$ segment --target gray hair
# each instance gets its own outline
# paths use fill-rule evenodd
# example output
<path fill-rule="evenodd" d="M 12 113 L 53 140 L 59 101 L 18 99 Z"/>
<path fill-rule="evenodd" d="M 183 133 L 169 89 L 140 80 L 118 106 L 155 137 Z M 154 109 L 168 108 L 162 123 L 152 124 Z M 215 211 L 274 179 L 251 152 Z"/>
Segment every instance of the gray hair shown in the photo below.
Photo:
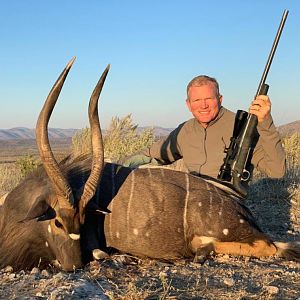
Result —
<path fill-rule="evenodd" d="M 218 96 L 220 95 L 219 90 L 219 85 L 216 79 L 212 77 L 210 77 L 206 75 L 200 75 L 194 78 L 188 83 L 187 88 L 187 95 L 188 97 L 188 92 L 190 87 L 193 86 L 200 86 L 205 85 L 209 83 L 210 83 L 214 84 L 216 93 L 216 96 Z"/>

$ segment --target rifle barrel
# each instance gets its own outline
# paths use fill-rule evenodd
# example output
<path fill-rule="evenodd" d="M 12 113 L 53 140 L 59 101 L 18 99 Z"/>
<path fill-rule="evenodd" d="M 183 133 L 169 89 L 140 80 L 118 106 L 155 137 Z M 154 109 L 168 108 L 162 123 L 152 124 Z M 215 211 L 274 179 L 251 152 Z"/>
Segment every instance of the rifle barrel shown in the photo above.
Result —
<path fill-rule="evenodd" d="M 289 10 L 284 10 L 280 24 L 271 50 L 265 67 L 258 89 L 256 93 L 256 96 L 258 96 L 262 87 L 265 83 L 266 78 L 268 74 L 276 49 L 281 35 L 284 25 L 288 15 Z"/>

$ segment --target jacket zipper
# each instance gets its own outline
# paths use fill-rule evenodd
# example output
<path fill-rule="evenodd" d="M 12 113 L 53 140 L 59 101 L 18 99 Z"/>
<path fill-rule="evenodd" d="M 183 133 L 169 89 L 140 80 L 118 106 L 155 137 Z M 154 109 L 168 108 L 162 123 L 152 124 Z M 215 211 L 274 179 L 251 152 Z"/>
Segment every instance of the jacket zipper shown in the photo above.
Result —
<path fill-rule="evenodd" d="M 207 156 L 206 143 L 207 131 L 205 127 L 204 130 L 204 139 L 203 143 L 204 151 L 205 159 L 203 163 L 203 164 L 200 165 L 199 170 L 199 174 L 201 174 L 201 169 L 207 162 Z"/>

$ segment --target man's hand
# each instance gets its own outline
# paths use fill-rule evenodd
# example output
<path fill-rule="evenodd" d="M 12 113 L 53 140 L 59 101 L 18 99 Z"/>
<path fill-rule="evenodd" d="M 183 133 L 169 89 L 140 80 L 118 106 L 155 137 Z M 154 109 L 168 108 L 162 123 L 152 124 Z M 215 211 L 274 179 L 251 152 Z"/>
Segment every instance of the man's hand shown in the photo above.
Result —
<path fill-rule="evenodd" d="M 151 162 L 152 158 L 145 155 L 139 152 L 123 158 L 118 161 L 118 164 L 123 166 L 125 167 L 136 168 L 141 165 L 147 164 Z"/>
<path fill-rule="evenodd" d="M 249 109 L 249 113 L 256 115 L 258 119 L 258 122 L 262 122 L 270 116 L 271 110 L 271 102 L 268 96 L 266 95 L 258 95 L 252 102 L 250 107 Z"/>

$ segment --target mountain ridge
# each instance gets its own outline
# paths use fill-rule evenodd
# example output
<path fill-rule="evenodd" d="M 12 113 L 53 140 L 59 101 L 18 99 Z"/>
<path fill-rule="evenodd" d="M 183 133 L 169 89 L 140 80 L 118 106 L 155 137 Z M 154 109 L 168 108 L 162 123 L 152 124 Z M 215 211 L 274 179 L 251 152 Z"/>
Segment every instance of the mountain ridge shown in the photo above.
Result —
<path fill-rule="evenodd" d="M 32 129 L 24 127 L 16 127 L 9 129 L 0 129 L 0 140 L 18 140 L 35 139 L 35 129 Z M 81 129 L 70 128 L 66 129 L 58 128 L 49 128 L 48 132 L 50 139 L 55 139 L 72 138 L 76 132 Z M 294 133 L 300 134 L 300 120 L 295 121 L 276 127 L 282 136 L 291 135 Z M 141 126 L 136 129 L 139 133 L 146 129 L 152 128 L 154 129 L 154 133 L 156 137 L 162 137 L 167 135 L 175 128 L 166 128 L 159 126 Z M 103 130 L 105 135 L 106 130 Z"/>

